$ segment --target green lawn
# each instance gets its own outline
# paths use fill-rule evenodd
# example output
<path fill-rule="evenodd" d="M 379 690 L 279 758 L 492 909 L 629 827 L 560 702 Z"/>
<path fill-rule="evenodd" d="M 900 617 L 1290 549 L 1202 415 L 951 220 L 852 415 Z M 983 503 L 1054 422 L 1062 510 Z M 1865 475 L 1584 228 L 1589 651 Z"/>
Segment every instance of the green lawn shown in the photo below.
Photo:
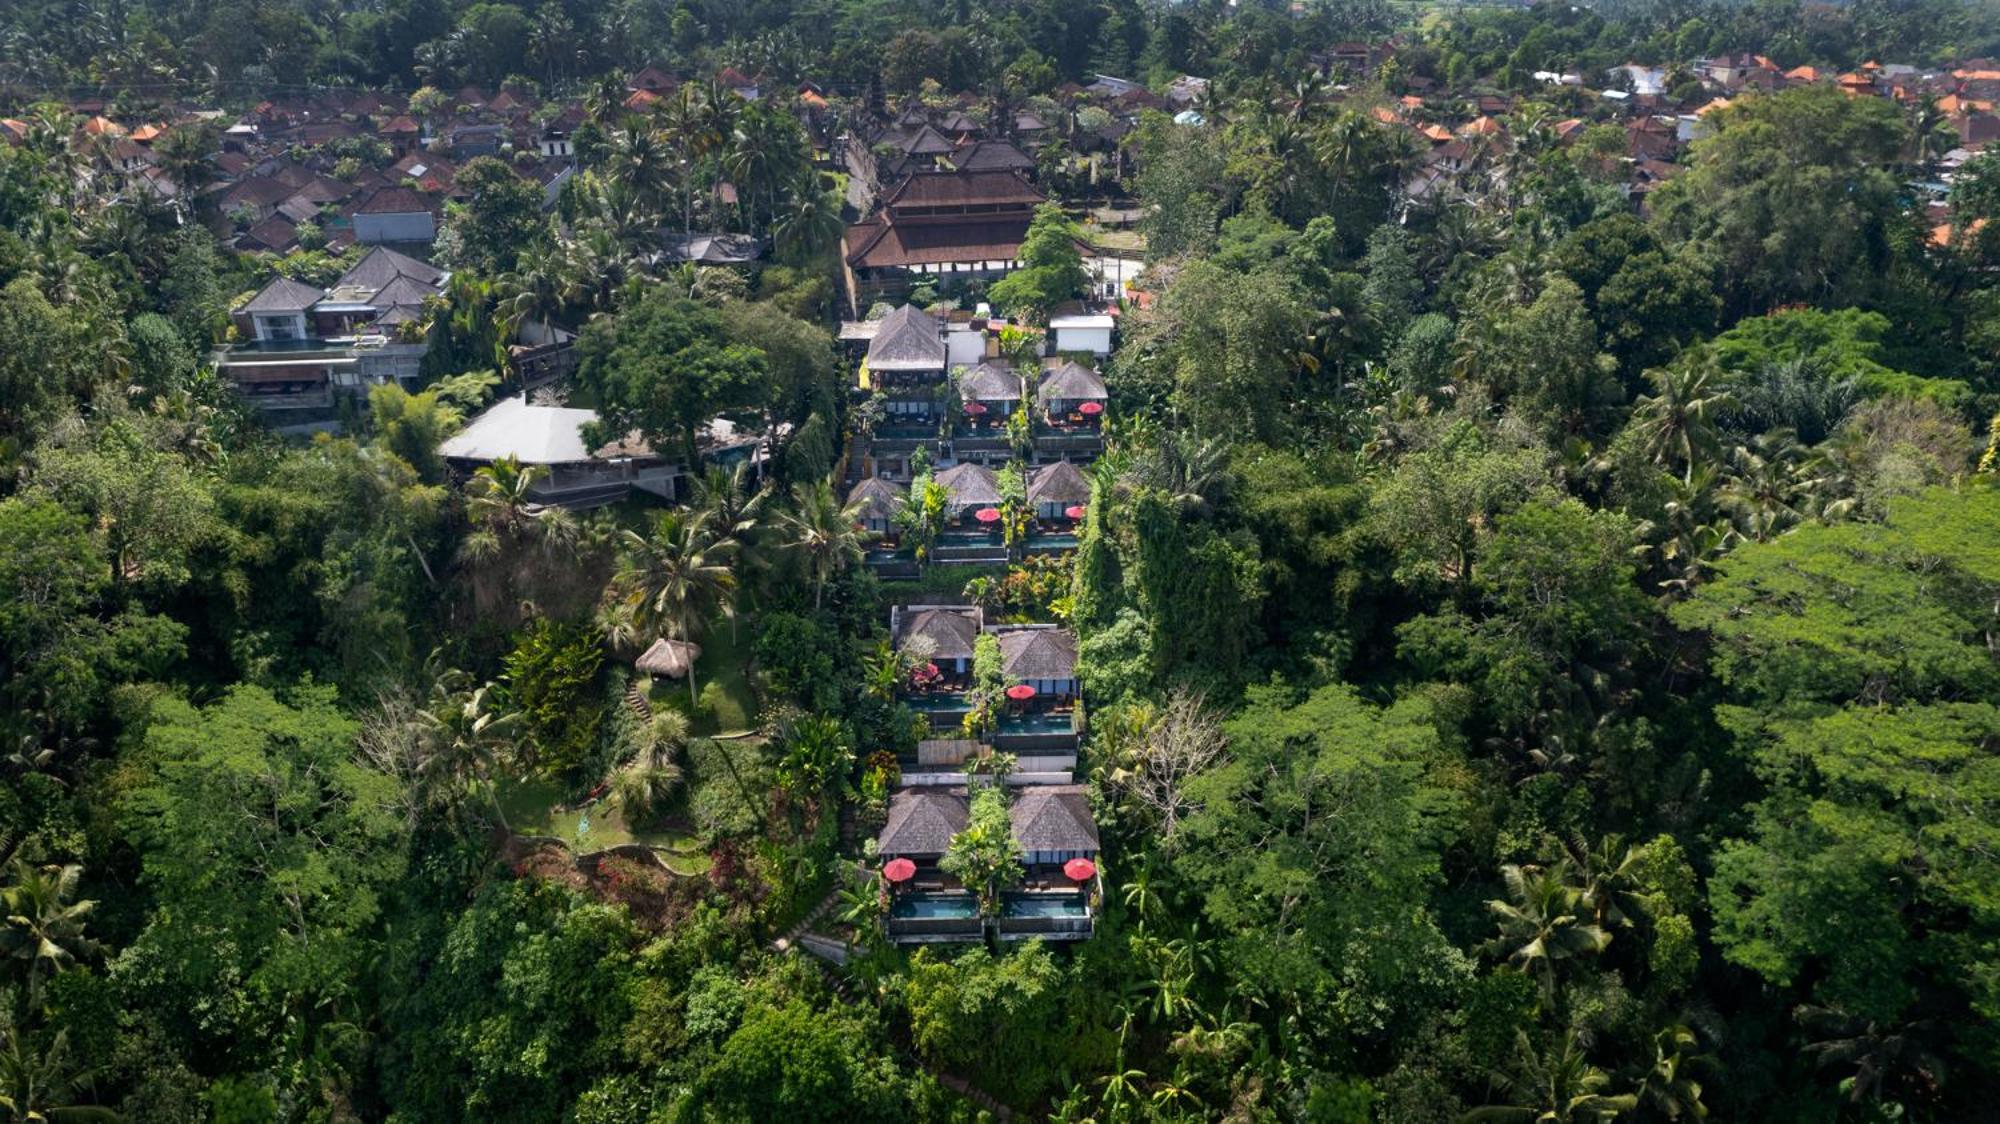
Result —
<path fill-rule="evenodd" d="M 613 801 L 602 798 L 579 809 L 556 811 L 563 798 L 563 787 L 545 778 L 509 778 L 500 783 L 499 803 L 511 829 L 520 834 L 558 837 L 575 851 L 587 852 L 634 843 L 658 849 L 670 870 L 690 877 L 706 872 L 711 862 L 697 839 L 674 831 L 630 831 Z"/>
<path fill-rule="evenodd" d="M 748 679 L 749 650 L 753 624 L 746 620 L 738 620 L 733 634 L 728 622 L 718 622 L 700 641 L 703 651 L 696 664 L 696 687 L 705 693 L 710 682 L 720 684 L 722 695 L 712 722 L 696 723 L 693 733 L 701 735 L 737 733 L 755 729 L 757 714 L 756 700 Z M 660 679 L 653 682 L 648 699 L 656 706 L 669 705 L 687 711 L 689 703 L 689 688 L 687 682 Z"/>

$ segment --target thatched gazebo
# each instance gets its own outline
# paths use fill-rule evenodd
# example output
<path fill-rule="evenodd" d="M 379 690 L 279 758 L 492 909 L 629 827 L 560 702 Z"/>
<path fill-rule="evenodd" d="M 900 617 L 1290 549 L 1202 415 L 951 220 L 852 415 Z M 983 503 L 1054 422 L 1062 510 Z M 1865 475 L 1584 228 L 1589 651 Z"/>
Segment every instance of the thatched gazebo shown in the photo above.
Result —
<path fill-rule="evenodd" d="M 663 638 L 655 641 L 635 662 L 634 668 L 651 676 L 680 679 L 688 675 L 694 662 L 702 652 L 699 645 L 689 641 L 673 640 Z"/>

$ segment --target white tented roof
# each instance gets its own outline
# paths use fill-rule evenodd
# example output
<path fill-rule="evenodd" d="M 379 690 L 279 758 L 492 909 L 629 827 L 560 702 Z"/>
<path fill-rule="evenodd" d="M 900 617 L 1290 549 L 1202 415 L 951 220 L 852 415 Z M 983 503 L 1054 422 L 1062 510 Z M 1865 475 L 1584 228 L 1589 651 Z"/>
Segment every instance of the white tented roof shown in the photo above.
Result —
<path fill-rule="evenodd" d="M 597 419 L 594 410 L 530 405 L 522 398 L 507 398 L 472 420 L 462 431 L 442 443 L 438 451 L 444 458 L 489 462 L 512 456 L 523 464 L 564 464 L 592 460 L 581 434 L 582 426 Z"/>
<path fill-rule="evenodd" d="M 1052 329 L 1112 329 L 1116 322 L 1112 316 L 1103 313 L 1091 314 L 1081 314 L 1061 315 L 1050 317 L 1047 326 Z"/>

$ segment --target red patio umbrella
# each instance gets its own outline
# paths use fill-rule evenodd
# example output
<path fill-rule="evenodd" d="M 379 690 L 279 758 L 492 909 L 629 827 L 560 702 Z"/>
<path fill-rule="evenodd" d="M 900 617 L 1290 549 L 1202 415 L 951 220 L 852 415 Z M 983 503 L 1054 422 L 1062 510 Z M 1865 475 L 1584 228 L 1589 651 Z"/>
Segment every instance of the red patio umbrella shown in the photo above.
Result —
<path fill-rule="evenodd" d="M 1035 688 L 1028 684 L 1017 684 L 1007 688 L 1005 694 L 1007 698 L 1017 701 L 1024 701 L 1034 697 L 1037 693 Z"/>
<path fill-rule="evenodd" d="M 974 514 L 975 521 L 988 524 L 999 521 L 1001 517 L 1000 511 L 996 508 L 987 507 L 977 510 Z"/>
<path fill-rule="evenodd" d="M 971 415 L 980 415 L 988 412 L 988 407 L 983 403 L 976 401 L 969 401 L 964 404 L 964 412 Z"/>
<path fill-rule="evenodd" d="M 1084 505 L 1073 505 L 1065 508 L 1064 515 L 1068 518 L 1074 520 L 1080 520 L 1086 513 L 1086 509 Z"/>
<path fill-rule="evenodd" d="M 1083 858 L 1074 858 L 1064 864 L 1063 871 L 1068 878 L 1078 882 L 1087 881 L 1095 875 L 1096 867 L 1091 860 Z"/>
<path fill-rule="evenodd" d="M 1087 416 L 1093 416 L 1102 413 L 1104 409 L 1104 403 L 1097 401 L 1085 401 L 1078 406 L 1078 411 Z"/>
<path fill-rule="evenodd" d="M 885 879 L 892 883 L 899 883 L 910 880 L 916 872 L 916 866 L 914 862 L 906 858 L 895 858 L 884 865 L 882 873 Z"/>

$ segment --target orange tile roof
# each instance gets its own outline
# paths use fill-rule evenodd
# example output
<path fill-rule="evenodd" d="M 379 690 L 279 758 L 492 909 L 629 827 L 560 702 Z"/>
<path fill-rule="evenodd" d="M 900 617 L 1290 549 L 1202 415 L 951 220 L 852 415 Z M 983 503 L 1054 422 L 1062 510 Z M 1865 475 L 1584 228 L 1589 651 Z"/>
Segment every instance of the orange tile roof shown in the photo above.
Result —
<path fill-rule="evenodd" d="M 1372 117 L 1376 120 L 1385 124 L 1397 122 L 1397 115 L 1388 108 L 1378 106 L 1370 111 Z"/>
<path fill-rule="evenodd" d="M 660 100 L 659 96 L 651 90 L 641 89 L 632 93 L 624 102 L 625 108 L 633 110 L 643 110 Z"/>
<path fill-rule="evenodd" d="M 1941 248 L 1951 246 L 1957 233 L 1952 223 L 1945 223 L 1932 228 L 1929 239 L 1931 245 Z M 1987 220 L 1983 218 L 1977 218 L 1966 229 L 1966 234 L 1977 234 L 1986 227 Z"/>
<path fill-rule="evenodd" d="M 1816 68 L 1809 65 L 1803 65 L 1786 72 L 1784 76 L 1788 79 L 1807 82 L 1816 82 L 1821 80 L 1822 75 Z"/>
<path fill-rule="evenodd" d="M 1472 135 L 1495 136 L 1505 134 L 1505 128 L 1497 119 L 1490 117 L 1481 117 L 1469 123 L 1460 130 L 1461 135 Z"/>
<path fill-rule="evenodd" d="M 148 143 L 164 134 L 166 130 L 164 126 L 157 124 L 146 124 L 132 131 L 129 138 L 137 143 Z"/>

